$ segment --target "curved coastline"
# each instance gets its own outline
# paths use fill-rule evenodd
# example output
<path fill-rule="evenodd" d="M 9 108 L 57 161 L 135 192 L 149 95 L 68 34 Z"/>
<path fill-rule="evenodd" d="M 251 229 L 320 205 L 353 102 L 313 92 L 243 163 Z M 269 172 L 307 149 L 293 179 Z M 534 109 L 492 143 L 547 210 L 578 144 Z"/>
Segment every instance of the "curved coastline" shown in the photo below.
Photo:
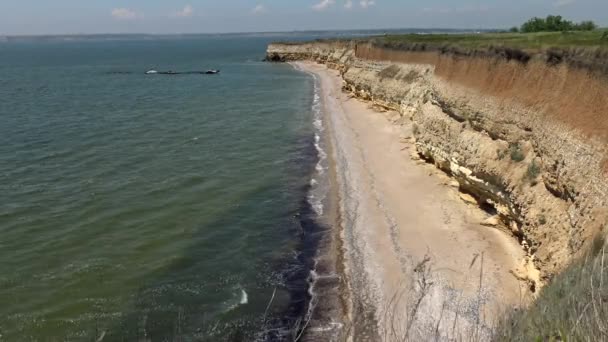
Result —
<path fill-rule="evenodd" d="M 476 207 L 466 204 L 441 173 L 421 162 L 417 164 L 410 156 L 411 145 L 406 141 L 409 127 L 406 123 L 395 124 L 396 116 L 391 112 L 381 111 L 342 92 L 341 79 L 338 72 L 310 62 L 296 62 L 297 67 L 314 74 L 320 82 L 330 153 L 334 208 L 332 236 L 336 241 L 320 243 L 319 255 L 334 254 L 332 261 L 341 278 L 340 285 L 331 292 L 318 291 L 318 283 L 312 285 L 317 297 L 316 302 L 338 295 L 342 302 L 340 308 L 317 310 L 314 300 L 310 326 L 306 333 L 310 340 L 319 340 L 319 332 L 333 331 L 333 335 L 321 335 L 326 340 L 395 340 L 404 333 L 415 339 L 434 335 L 440 340 L 473 332 L 479 336 L 487 334 L 497 311 L 521 302 L 522 285 L 510 273 L 524 256 L 516 242 L 497 231 L 479 225 L 488 215 Z M 323 314 L 332 311 L 334 316 Z"/>
<path fill-rule="evenodd" d="M 316 341 L 321 340 L 334 341 L 339 339 L 343 336 L 349 301 L 343 262 L 340 214 L 338 208 L 339 194 L 336 182 L 336 166 L 333 153 L 334 145 L 331 140 L 331 129 L 319 75 L 307 69 L 296 63 L 290 63 L 295 70 L 310 76 L 313 81 L 314 90 L 312 107 L 314 132 L 314 143 L 318 158 L 311 180 L 307 201 L 314 211 L 315 216 L 313 220 L 319 227 L 317 248 L 309 278 L 309 292 L 310 299 L 301 326 L 300 341 Z"/>

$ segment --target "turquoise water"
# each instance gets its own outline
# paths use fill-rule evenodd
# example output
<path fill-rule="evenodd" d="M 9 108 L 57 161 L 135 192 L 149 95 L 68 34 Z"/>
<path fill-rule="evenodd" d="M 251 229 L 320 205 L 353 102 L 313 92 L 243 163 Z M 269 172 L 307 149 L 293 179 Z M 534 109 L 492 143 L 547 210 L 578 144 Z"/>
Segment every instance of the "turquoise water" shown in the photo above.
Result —
<path fill-rule="evenodd" d="M 305 235 L 315 229 L 308 219 L 311 211 L 306 199 L 317 157 L 312 116 L 313 79 L 287 65 L 261 63 L 268 40 L 279 39 L 252 36 L 202 37 L 152 39 L 19 42 L 0 44 L 0 291 L 0 341 L 104 341 L 163 340 L 244 341 L 281 338 L 267 329 L 287 327 L 305 311 L 308 268 L 313 240 Z M 149 69 L 182 71 L 222 69 L 221 75 L 143 75 Z M 275 297 L 265 318 L 266 307 L 274 291 Z"/>

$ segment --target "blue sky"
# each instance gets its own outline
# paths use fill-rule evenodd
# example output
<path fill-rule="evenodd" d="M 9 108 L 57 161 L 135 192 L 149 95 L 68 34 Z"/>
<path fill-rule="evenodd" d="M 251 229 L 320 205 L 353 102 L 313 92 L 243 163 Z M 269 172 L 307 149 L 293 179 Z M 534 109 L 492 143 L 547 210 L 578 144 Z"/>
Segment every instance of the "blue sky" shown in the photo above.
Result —
<path fill-rule="evenodd" d="M 91 33 L 184 33 L 280 31 L 326 29 L 414 28 L 502 28 L 519 24 L 529 17 L 559 14 L 574 20 L 592 19 L 602 26 L 608 26 L 608 0 L 427 0 L 423 1 L 407 0 L 171 0 L 0 0 L 0 34 L 68 34 Z"/>

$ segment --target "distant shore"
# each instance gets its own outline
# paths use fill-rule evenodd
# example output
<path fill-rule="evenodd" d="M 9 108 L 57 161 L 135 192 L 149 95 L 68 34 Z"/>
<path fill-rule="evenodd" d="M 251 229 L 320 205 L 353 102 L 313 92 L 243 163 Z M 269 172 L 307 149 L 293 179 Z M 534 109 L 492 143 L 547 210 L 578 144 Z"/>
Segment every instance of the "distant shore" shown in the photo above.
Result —
<path fill-rule="evenodd" d="M 522 286 L 510 273 L 523 257 L 520 246 L 500 232 L 479 225 L 488 216 L 475 206 L 466 204 L 444 175 L 411 156 L 410 124 L 403 122 L 397 125 L 392 122 L 399 117 L 391 112 L 380 113 L 366 103 L 350 97 L 341 91 L 341 79 L 337 72 L 311 62 L 297 62 L 297 67 L 316 76 L 319 81 L 331 148 L 330 157 L 335 178 L 337 219 L 334 225 L 340 240 L 332 243 L 337 255 L 331 260 L 344 265 L 335 267 L 343 272 L 340 288 L 346 317 L 341 323 L 337 317 L 332 320 L 325 314 L 311 334 L 336 330 L 331 334 L 376 340 L 394 340 L 408 333 L 410 338 L 427 338 L 433 334 L 443 338 L 466 334 L 474 330 L 483 335 L 500 311 L 509 306 L 521 304 Z"/>

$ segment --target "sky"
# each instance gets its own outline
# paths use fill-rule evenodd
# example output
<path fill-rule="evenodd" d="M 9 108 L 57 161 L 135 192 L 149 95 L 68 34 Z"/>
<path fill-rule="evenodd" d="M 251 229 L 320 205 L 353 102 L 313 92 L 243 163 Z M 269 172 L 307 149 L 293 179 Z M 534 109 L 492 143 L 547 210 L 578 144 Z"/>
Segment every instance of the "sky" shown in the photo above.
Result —
<path fill-rule="evenodd" d="M 158 34 L 191 33 L 254 32 L 312 30 L 414 28 L 458 28 L 467 29 L 506 28 L 520 24 L 530 17 L 557 14 L 576 21 L 593 20 L 601 26 L 608 27 L 608 0 L 385 0 L 0 0 L 0 35 L 73 34 L 117 33 L 143 33 Z"/>

